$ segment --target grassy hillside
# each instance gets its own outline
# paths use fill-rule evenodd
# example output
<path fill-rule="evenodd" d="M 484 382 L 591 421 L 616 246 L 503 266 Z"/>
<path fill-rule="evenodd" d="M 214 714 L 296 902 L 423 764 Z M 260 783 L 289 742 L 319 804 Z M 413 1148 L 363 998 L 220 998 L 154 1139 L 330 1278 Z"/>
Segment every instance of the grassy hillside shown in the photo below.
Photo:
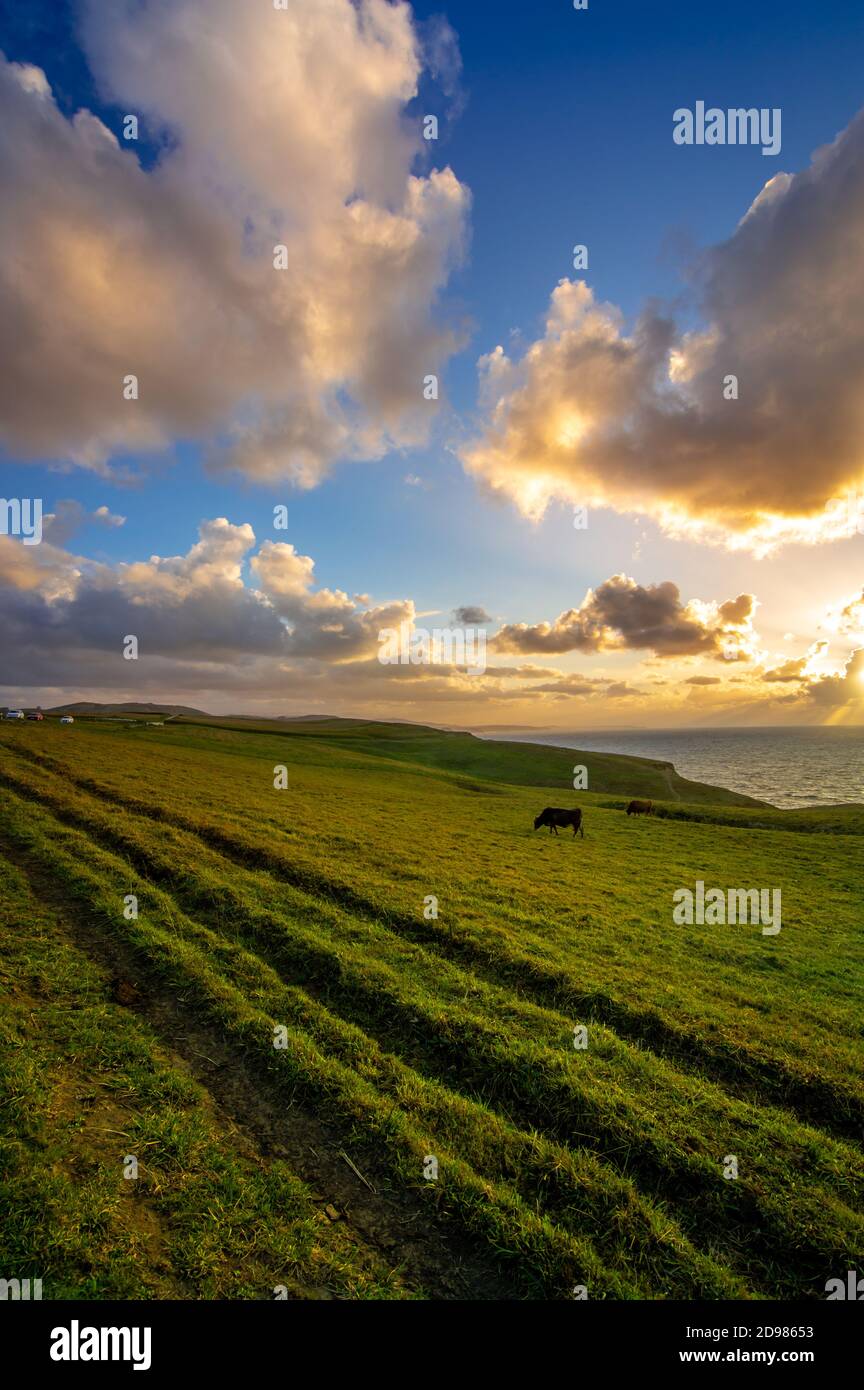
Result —
<path fill-rule="evenodd" d="M 583 1284 L 592 1298 L 815 1298 L 864 1251 L 864 1064 L 860 1004 L 864 959 L 860 807 L 829 814 L 774 811 L 663 773 L 666 764 L 479 740 L 401 725 L 176 721 L 162 729 L 90 722 L 0 727 L 4 1023 L 13 1064 L 0 1116 L 12 1177 L 2 1194 L 3 1268 L 45 1280 L 47 1296 L 269 1297 L 279 1285 L 293 1298 L 569 1298 Z M 675 926 L 671 895 L 695 884 L 782 889 L 783 932 L 769 939 L 755 926 Z M 534 814 L 547 803 L 583 806 L 587 839 L 532 833 Z M 661 799 L 657 819 L 629 821 L 621 809 L 631 794 Z M 592 792 L 572 792 L 572 766 L 587 763 Z M 123 1155 L 139 1154 L 138 1182 L 122 1179 Z"/>
<path fill-rule="evenodd" d="M 321 740 L 373 756 L 475 778 L 515 785 L 553 788 L 565 794 L 573 789 L 575 765 L 586 766 L 590 790 L 628 796 L 645 796 L 679 802 L 758 807 L 764 803 L 730 791 L 680 778 L 671 763 L 621 755 L 581 752 L 542 745 L 479 739 L 470 733 L 442 731 L 418 725 L 333 719 L 309 722 L 193 720 L 180 720 L 187 728 L 193 723 L 250 732 L 273 732 L 282 736 Z"/>
<path fill-rule="evenodd" d="M 208 718 L 206 715 L 194 708 L 180 705 L 128 702 L 110 705 L 90 702 L 76 702 L 53 707 L 43 712 L 47 715 L 61 715 L 65 713 L 92 717 L 119 714 L 143 714 L 176 715 L 180 714 L 196 717 Z"/>

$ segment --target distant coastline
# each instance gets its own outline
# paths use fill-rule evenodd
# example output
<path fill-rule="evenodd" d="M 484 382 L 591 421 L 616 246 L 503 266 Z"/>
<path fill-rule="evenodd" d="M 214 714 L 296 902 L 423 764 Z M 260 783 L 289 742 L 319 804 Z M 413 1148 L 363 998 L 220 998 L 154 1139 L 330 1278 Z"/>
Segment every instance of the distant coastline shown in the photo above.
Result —
<path fill-rule="evenodd" d="M 788 726 L 772 728 L 747 727 L 674 730 L 662 729 L 636 729 L 556 731 L 477 728 L 473 731 L 479 738 L 642 757 L 670 763 L 681 777 L 717 786 L 770 803 L 779 808 L 864 804 L 864 726 Z"/>

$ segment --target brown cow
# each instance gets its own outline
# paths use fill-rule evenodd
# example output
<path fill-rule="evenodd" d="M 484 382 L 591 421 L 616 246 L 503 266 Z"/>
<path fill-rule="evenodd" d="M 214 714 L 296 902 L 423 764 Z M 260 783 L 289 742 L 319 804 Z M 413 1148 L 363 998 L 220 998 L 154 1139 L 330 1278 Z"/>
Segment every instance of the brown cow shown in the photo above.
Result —
<path fill-rule="evenodd" d="M 551 833 L 558 834 L 558 827 L 573 826 L 574 839 L 578 832 L 584 839 L 584 830 L 582 824 L 582 811 L 578 809 L 569 810 L 558 808 L 547 807 L 537 817 L 534 822 L 535 831 L 543 826 L 548 825 Z"/>
<path fill-rule="evenodd" d="M 627 809 L 627 813 L 628 817 L 632 815 L 651 815 L 653 812 L 653 801 L 632 800 Z"/>

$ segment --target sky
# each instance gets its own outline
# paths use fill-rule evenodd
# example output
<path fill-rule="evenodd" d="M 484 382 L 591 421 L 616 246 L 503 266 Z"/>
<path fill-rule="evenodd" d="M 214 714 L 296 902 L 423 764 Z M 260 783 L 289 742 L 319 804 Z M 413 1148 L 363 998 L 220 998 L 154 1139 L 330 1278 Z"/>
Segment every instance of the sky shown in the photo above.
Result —
<path fill-rule="evenodd" d="M 473 727 L 595 728 L 864 722 L 864 77 L 864 13 L 858 5 L 730 1 L 721 8 L 665 3 L 408 4 L 354 0 L 0 0 L 0 703 L 24 706 L 82 700 L 173 702 L 221 713 L 358 715 Z M 708 112 L 705 143 L 681 143 L 687 115 Z M 726 112 L 754 110 L 740 132 Z"/>

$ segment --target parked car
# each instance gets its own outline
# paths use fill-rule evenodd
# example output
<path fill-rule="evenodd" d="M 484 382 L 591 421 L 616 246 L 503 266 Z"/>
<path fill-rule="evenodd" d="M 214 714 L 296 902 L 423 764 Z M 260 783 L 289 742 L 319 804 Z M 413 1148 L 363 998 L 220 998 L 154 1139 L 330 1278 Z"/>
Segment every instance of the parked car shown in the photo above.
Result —
<path fill-rule="evenodd" d="M 6 711 L 5 720 L 23 720 L 25 716 L 23 710 L 10 710 L 12 709 Z"/>
<path fill-rule="evenodd" d="M 37 712 L 31 712 L 26 715 L 27 720 L 34 721 L 44 721 L 44 716 L 41 712 L 35 711 Z"/>
<path fill-rule="evenodd" d="M 71 715 L 61 716 L 60 723 L 62 725 L 70 725 L 74 723 L 74 719 Z"/>

